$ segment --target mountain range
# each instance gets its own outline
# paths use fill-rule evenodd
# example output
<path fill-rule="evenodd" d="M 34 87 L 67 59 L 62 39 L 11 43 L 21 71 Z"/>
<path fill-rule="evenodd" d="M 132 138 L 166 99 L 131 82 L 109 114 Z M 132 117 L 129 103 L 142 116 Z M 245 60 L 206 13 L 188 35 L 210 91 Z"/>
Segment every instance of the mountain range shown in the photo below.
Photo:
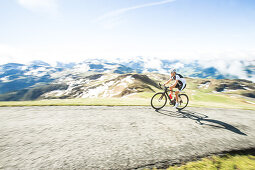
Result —
<path fill-rule="evenodd" d="M 104 89 L 102 85 L 98 84 L 101 80 L 105 86 L 112 86 L 112 91 L 108 91 L 109 94 L 104 93 L 106 97 L 113 96 L 123 96 L 122 92 L 128 94 L 132 88 L 127 84 L 133 81 L 140 81 L 137 83 L 141 89 L 149 89 L 152 87 L 143 87 L 149 84 L 155 87 L 158 86 L 145 74 L 150 73 L 159 73 L 169 75 L 170 68 L 176 68 L 179 73 L 186 77 L 196 78 L 219 79 L 243 79 L 250 80 L 255 82 L 255 61 L 246 61 L 230 62 L 221 63 L 220 65 L 212 62 L 203 63 L 196 60 L 192 61 L 168 60 L 162 60 L 154 58 L 148 58 L 138 57 L 133 59 L 117 59 L 113 60 L 97 59 L 90 59 L 77 63 L 65 63 L 57 62 L 55 66 L 53 66 L 43 61 L 34 61 L 28 64 L 14 63 L 9 63 L 0 65 L 0 94 L 5 94 L 5 98 L 2 100 L 18 100 L 37 99 L 40 95 L 47 99 L 47 95 L 52 97 L 52 95 L 44 94 L 54 90 L 55 96 L 61 96 L 62 98 L 79 97 L 90 97 L 94 95 L 85 92 L 97 88 L 93 86 L 93 80 L 96 80 L 98 88 L 96 90 L 102 90 Z M 115 88 L 119 83 L 126 84 L 125 88 L 119 90 Z M 79 93 L 74 92 L 75 88 Z M 22 94 L 26 93 L 27 97 Z M 41 92 L 36 92 L 36 89 Z M 136 90 L 139 88 L 133 88 Z"/>

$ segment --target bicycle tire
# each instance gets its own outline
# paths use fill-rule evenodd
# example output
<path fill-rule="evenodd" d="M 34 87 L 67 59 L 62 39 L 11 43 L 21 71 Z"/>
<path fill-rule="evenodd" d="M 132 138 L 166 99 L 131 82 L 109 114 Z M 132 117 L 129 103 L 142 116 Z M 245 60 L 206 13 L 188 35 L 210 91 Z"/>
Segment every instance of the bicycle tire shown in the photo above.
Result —
<path fill-rule="evenodd" d="M 151 105 L 155 110 L 159 110 L 163 108 L 166 104 L 167 102 L 167 98 L 165 94 L 166 93 L 161 92 L 154 94 L 154 95 L 151 99 Z M 154 104 L 153 100 L 154 101 L 158 99 L 155 97 L 159 97 L 158 101 L 159 99 L 163 101 L 161 106 L 160 104 L 158 107 Z"/>
<path fill-rule="evenodd" d="M 187 95 L 185 94 L 180 94 L 179 96 L 179 100 L 181 100 L 185 98 L 187 100 L 185 104 L 183 105 L 182 106 L 180 102 L 180 104 L 177 108 L 178 110 L 182 110 L 182 109 L 186 108 L 189 102 L 189 99 Z"/>

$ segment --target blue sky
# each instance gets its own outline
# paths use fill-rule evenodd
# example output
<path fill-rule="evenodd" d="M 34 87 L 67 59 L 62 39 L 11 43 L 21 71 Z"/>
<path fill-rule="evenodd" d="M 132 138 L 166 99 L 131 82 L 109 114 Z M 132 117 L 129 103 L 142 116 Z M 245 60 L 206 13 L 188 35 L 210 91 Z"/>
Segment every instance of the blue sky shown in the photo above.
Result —
<path fill-rule="evenodd" d="M 26 62 L 32 60 L 42 59 L 49 62 L 60 61 L 66 62 L 75 61 L 81 61 L 87 58 L 120 58 L 140 56 L 151 57 L 183 59 L 227 58 L 232 59 L 255 59 L 255 1 L 251 0 L 0 0 L 0 63 L 10 62 Z"/>

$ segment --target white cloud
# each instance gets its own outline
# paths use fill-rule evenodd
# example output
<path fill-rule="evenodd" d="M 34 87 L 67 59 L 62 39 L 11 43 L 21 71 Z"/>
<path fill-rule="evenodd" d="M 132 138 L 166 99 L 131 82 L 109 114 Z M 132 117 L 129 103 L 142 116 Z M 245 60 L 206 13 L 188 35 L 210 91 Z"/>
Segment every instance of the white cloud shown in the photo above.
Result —
<path fill-rule="evenodd" d="M 143 58 L 145 59 L 145 63 L 144 67 L 146 68 L 150 68 L 155 69 L 161 68 L 162 63 L 158 58 L 154 57 L 150 58 Z"/>
<path fill-rule="evenodd" d="M 19 47 L 7 45 L 5 44 L 0 44 L 0 64 L 3 64 L 13 62 L 17 62 L 24 63 L 28 62 L 32 60 L 33 53 L 29 52 L 25 49 Z"/>
<path fill-rule="evenodd" d="M 216 52 L 212 50 L 210 51 L 203 51 L 203 50 L 196 52 L 187 49 L 187 51 L 185 47 L 182 48 L 186 50 L 178 50 L 174 51 L 170 48 L 168 52 L 165 48 L 159 49 L 148 48 L 147 46 L 136 48 L 136 44 L 133 46 L 127 46 L 127 49 L 121 45 L 115 44 L 114 46 L 110 43 L 104 43 L 106 42 L 101 43 L 94 42 L 90 42 L 79 44 L 72 43 L 58 44 L 35 44 L 21 44 L 17 45 L 7 44 L 0 44 L 0 64 L 11 62 L 16 62 L 25 63 L 34 60 L 42 60 L 47 62 L 53 64 L 57 61 L 66 62 L 79 62 L 89 58 L 98 58 L 107 59 L 126 58 L 131 59 L 133 56 L 135 60 L 137 56 L 148 56 L 148 63 L 153 65 L 148 67 L 158 68 L 162 64 L 158 62 L 157 58 L 170 60 L 177 59 L 183 60 L 187 62 L 194 60 L 204 61 L 202 64 L 206 67 L 214 66 L 223 71 L 227 69 L 226 73 L 233 71 L 233 67 L 239 67 L 238 63 L 234 65 L 228 70 L 228 66 L 222 63 L 231 63 L 236 60 L 255 60 L 255 50 L 246 50 L 240 51 L 239 49 L 232 51 L 226 51 Z M 222 60 L 227 62 L 219 62 Z M 181 67 L 180 65 L 175 67 Z"/>
<path fill-rule="evenodd" d="M 59 12 L 58 11 L 58 5 L 57 1 L 59 0 L 17 0 L 18 4 L 19 4 L 23 7 L 33 12 L 45 13 L 56 16 Z"/>
<path fill-rule="evenodd" d="M 204 68 L 213 67 L 217 69 L 221 74 L 226 75 L 231 75 L 236 76 L 241 79 L 246 79 L 255 82 L 255 76 L 249 77 L 248 76 L 245 70 L 247 65 L 254 65 L 255 62 L 254 57 L 251 53 L 249 56 L 251 57 L 247 58 L 240 58 L 242 57 L 236 58 L 227 58 L 221 57 L 221 59 L 214 58 L 216 59 L 210 58 L 206 60 L 200 60 L 199 62 Z"/>
<path fill-rule="evenodd" d="M 127 13 L 127 12 L 143 8 L 148 7 L 154 6 L 161 5 L 173 2 L 174 0 L 163 0 L 163 1 L 148 3 L 131 7 L 124 8 L 112 11 L 105 14 L 97 18 L 96 21 L 102 24 L 103 26 L 107 28 L 111 28 L 115 26 L 117 24 L 116 21 L 119 22 L 119 19 L 122 14 Z M 117 17 L 118 19 L 116 19 Z"/>

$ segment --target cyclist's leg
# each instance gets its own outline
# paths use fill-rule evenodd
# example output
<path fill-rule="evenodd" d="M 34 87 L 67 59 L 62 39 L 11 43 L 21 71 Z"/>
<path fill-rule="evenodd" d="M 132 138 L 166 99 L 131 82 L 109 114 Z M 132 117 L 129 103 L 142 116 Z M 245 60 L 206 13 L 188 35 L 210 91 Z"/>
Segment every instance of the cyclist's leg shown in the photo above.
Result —
<path fill-rule="evenodd" d="M 178 96 L 180 88 L 180 85 L 177 83 L 175 87 L 176 88 L 177 88 L 175 92 L 175 94 L 176 102 L 179 103 L 179 100 Z"/>
<path fill-rule="evenodd" d="M 173 95 L 173 87 L 169 86 L 171 87 L 169 87 L 171 96 Z"/>
<path fill-rule="evenodd" d="M 179 99 L 178 95 L 181 91 L 182 93 L 182 90 L 186 87 L 186 83 L 184 82 L 181 87 L 178 88 L 178 92 L 179 92 L 177 95 L 176 99 L 178 100 L 176 100 L 179 104 L 179 101 L 182 102 L 182 99 L 181 98 Z"/>
<path fill-rule="evenodd" d="M 175 92 L 176 102 L 179 103 L 179 98 L 178 97 L 179 91 L 178 87 L 177 90 Z"/>

